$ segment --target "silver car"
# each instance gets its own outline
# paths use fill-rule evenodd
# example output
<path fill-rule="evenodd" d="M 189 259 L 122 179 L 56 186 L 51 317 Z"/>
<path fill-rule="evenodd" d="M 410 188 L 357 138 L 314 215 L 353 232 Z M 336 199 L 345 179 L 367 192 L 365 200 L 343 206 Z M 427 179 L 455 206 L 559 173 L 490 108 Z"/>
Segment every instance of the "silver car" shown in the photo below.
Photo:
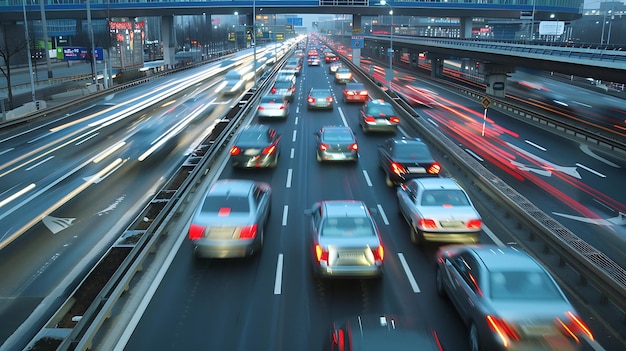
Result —
<path fill-rule="evenodd" d="M 500 247 L 493 245 L 454 245 L 441 247 L 437 254 L 436 287 L 440 295 L 447 296 L 469 328 L 469 346 L 472 351 L 488 350 L 580 350 L 582 337 L 593 341 L 593 335 L 547 270 L 526 253 L 511 247 Z"/>
<path fill-rule="evenodd" d="M 273 94 L 269 94 L 262 97 L 257 107 L 256 117 L 261 118 L 287 118 L 289 114 L 289 102 L 283 98 L 279 95 Z"/>
<path fill-rule="evenodd" d="M 368 209 L 363 202 L 351 200 L 333 200 L 315 203 L 310 210 L 304 212 L 310 216 L 309 234 L 311 239 L 311 261 L 314 275 L 318 277 L 363 278 L 381 277 L 384 257 L 384 248 L 376 225 Z"/>
<path fill-rule="evenodd" d="M 267 183 L 244 180 L 230 180 L 224 179 L 216 182 L 209 188 L 193 217 L 188 232 L 188 236 L 194 247 L 195 256 L 201 258 L 225 258 L 249 256 L 262 249 L 264 237 L 263 229 L 270 211 L 271 188 Z"/>
<path fill-rule="evenodd" d="M 467 194 L 457 182 L 450 178 L 414 178 L 403 183 L 397 189 L 397 195 L 399 210 L 411 228 L 411 241 L 416 244 L 426 241 L 450 243 L 477 243 L 482 226 L 482 219 Z"/>
<path fill-rule="evenodd" d="M 332 110 L 334 107 L 334 101 L 332 92 L 330 89 L 320 88 L 311 88 L 308 94 L 307 99 L 307 107 L 309 110 L 314 109 L 328 109 Z"/>
<path fill-rule="evenodd" d="M 316 158 L 318 162 L 327 161 L 358 161 L 358 144 L 353 131 L 349 127 L 343 126 L 325 126 L 320 131 L 315 133 L 316 137 Z"/>

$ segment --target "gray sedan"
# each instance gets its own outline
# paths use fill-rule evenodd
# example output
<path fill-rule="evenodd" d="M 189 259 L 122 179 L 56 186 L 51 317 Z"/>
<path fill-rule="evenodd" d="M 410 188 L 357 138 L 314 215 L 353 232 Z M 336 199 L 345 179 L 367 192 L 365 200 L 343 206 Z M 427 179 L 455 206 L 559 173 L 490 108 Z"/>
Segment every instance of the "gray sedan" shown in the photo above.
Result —
<path fill-rule="evenodd" d="M 258 105 L 256 114 L 258 118 L 287 118 L 289 113 L 289 102 L 280 95 L 276 94 L 269 94 L 262 97 Z"/>
<path fill-rule="evenodd" d="M 350 200 L 334 200 L 315 203 L 310 210 L 305 211 L 311 218 L 309 227 L 311 260 L 314 275 L 318 277 L 363 278 L 381 277 L 384 257 L 384 248 L 376 225 L 368 209 L 363 202 Z"/>
<path fill-rule="evenodd" d="M 312 88 L 309 92 L 307 98 L 307 109 L 328 109 L 332 110 L 334 106 L 334 101 L 332 92 L 330 89 L 316 88 Z"/>
<path fill-rule="evenodd" d="M 194 247 L 195 256 L 201 258 L 219 258 L 242 257 L 250 255 L 260 250 L 263 245 L 264 235 L 263 230 L 270 211 L 271 188 L 267 183 L 244 180 L 218 180 L 209 189 L 200 203 L 192 219 L 188 232 L 188 236 Z"/>
<path fill-rule="evenodd" d="M 582 350 L 582 339 L 593 340 L 593 335 L 547 270 L 526 253 L 511 247 L 500 247 L 493 245 L 461 245 L 441 247 L 437 254 L 436 288 L 440 295 L 447 296 L 469 328 L 469 345 L 471 351 L 490 350 Z"/>
<path fill-rule="evenodd" d="M 358 161 L 358 146 L 355 135 L 349 127 L 341 126 L 325 126 L 320 131 L 315 133 L 316 137 L 316 158 L 318 162 L 327 161 Z"/>
<path fill-rule="evenodd" d="M 477 243 L 482 226 L 482 219 L 467 194 L 457 182 L 450 178 L 416 178 L 403 183 L 397 190 L 397 195 L 399 210 L 411 228 L 411 241 L 416 244 L 426 241 L 453 243 Z"/>

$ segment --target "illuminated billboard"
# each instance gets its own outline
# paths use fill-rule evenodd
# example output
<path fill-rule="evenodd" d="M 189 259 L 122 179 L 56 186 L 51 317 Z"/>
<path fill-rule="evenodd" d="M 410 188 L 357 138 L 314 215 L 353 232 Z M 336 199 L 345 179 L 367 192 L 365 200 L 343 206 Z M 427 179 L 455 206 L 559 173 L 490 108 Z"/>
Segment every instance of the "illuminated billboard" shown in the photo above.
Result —
<path fill-rule="evenodd" d="M 112 68 L 122 68 L 139 67 L 143 66 L 143 44 L 145 36 L 145 22 L 136 22 L 130 21 L 110 21 L 109 26 L 111 41 L 110 63 Z"/>

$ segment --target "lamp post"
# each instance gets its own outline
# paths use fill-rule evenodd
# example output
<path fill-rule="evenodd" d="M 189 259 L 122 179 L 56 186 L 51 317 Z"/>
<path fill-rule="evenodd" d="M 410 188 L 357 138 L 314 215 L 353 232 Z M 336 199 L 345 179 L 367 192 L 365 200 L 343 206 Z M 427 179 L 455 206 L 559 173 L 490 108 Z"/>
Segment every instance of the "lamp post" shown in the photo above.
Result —
<path fill-rule="evenodd" d="M 387 52 L 389 59 L 389 72 L 386 76 L 388 83 L 388 87 L 390 94 L 392 91 L 393 69 L 392 57 L 394 52 L 393 47 L 393 21 L 394 19 L 393 14 L 393 10 L 392 5 L 388 4 L 386 0 L 381 0 L 379 5 L 386 6 L 390 7 L 389 13 L 391 21 L 390 26 L 390 46 Z"/>
<path fill-rule="evenodd" d="M 252 27 L 252 31 L 251 42 L 253 46 L 253 68 L 254 86 L 255 91 L 257 88 L 257 63 L 256 42 L 256 38 L 255 40 L 256 34 L 256 0 L 253 0 L 253 10 Z"/>

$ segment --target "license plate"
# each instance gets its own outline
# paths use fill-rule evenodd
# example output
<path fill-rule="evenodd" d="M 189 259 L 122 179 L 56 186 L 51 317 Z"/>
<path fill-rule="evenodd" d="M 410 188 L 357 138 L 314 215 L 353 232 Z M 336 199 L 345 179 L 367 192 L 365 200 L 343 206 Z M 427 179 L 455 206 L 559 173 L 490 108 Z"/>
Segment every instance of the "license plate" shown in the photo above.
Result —
<path fill-rule="evenodd" d="M 407 169 L 409 173 L 426 173 L 426 171 L 424 167 L 408 167 Z"/>
<path fill-rule="evenodd" d="M 247 149 L 246 151 L 245 149 L 244 155 L 245 155 L 249 156 L 258 154 L 261 151 L 258 149 Z"/>
<path fill-rule="evenodd" d="M 448 228 L 458 227 L 462 227 L 463 226 L 463 222 L 459 221 L 441 221 L 440 223 L 441 227 Z"/>
<path fill-rule="evenodd" d="M 547 325 L 530 325 L 528 326 L 523 326 L 521 327 L 525 334 L 531 336 L 542 336 L 551 335 L 555 334 L 555 330 L 554 327 Z"/>
<path fill-rule="evenodd" d="M 360 252 L 340 252 L 339 251 L 338 256 L 340 259 L 357 259 L 361 257 L 362 257 L 363 254 Z"/>
<path fill-rule="evenodd" d="M 207 237 L 211 239 L 232 239 L 234 230 L 235 229 L 227 227 L 225 228 L 211 228 L 208 233 Z"/>

